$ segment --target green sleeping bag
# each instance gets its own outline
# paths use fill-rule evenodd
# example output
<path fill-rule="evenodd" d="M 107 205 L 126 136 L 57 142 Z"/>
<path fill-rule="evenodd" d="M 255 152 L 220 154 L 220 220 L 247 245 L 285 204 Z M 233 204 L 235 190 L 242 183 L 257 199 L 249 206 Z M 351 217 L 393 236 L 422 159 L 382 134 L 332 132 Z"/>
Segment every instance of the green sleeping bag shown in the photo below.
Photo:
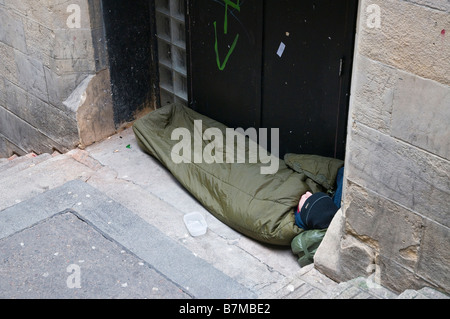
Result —
<path fill-rule="evenodd" d="M 225 147 L 226 126 L 179 104 L 170 104 L 154 111 L 137 120 L 132 126 L 139 145 L 143 150 L 158 159 L 191 194 L 212 214 L 227 225 L 252 238 L 266 243 L 289 246 L 293 238 L 303 230 L 295 225 L 294 211 L 302 194 L 308 191 L 315 192 L 329 190 L 320 184 L 320 179 L 329 181 L 336 178 L 337 170 L 329 163 L 337 160 L 320 157 L 315 158 L 313 174 L 305 174 L 287 166 L 283 160 L 279 160 L 277 173 L 273 174 L 261 174 L 261 168 L 269 165 L 258 160 L 255 164 L 247 160 L 243 163 L 238 162 L 236 157 L 237 151 L 233 154 L 236 161 L 230 162 L 217 160 L 212 162 L 205 157 L 198 157 L 198 149 L 211 151 L 211 144 L 217 147 L 207 154 L 218 153 L 225 160 L 230 148 Z M 301 167 L 302 157 L 294 157 L 296 168 Z M 246 159 L 250 159 L 249 146 L 245 147 Z M 217 138 L 217 132 L 222 132 L 224 137 L 223 141 Z M 207 133 L 208 128 L 214 128 L 214 137 Z M 319 183 L 313 179 L 319 170 L 320 174 Z M 180 162 L 180 158 L 186 159 Z"/>

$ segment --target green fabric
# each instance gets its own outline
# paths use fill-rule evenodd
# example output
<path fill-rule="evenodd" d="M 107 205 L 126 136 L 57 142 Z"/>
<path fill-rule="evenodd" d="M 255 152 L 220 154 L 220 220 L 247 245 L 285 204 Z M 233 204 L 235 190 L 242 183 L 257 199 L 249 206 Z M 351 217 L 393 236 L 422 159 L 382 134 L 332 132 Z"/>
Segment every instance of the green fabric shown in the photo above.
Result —
<path fill-rule="evenodd" d="M 298 262 L 301 267 L 303 267 L 313 262 L 313 257 L 325 235 L 327 229 L 315 229 L 305 231 L 294 237 L 291 243 L 291 249 L 294 254 L 298 255 Z"/>
<path fill-rule="evenodd" d="M 263 242 L 279 245 L 289 245 L 294 237 L 304 230 L 295 225 L 294 211 L 302 194 L 308 191 L 314 192 L 317 185 L 305 175 L 299 174 L 286 166 L 284 162 L 280 159 L 278 173 L 270 175 L 260 174 L 260 167 L 269 164 L 255 163 L 215 163 L 209 164 L 204 161 L 200 163 L 181 163 L 177 164 L 172 161 L 171 154 L 174 146 L 181 141 L 171 139 L 172 131 L 177 128 L 186 128 L 194 136 L 194 120 L 202 120 L 202 133 L 208 128 L 218 128 L 225 134 L 226 126 L 179 104 L 170 104 L 148 114 L 135 122 L 133 129 L 140 147 L 161 162 L 188 191 L 202 203 L 204 207 L 220 220 L 236 230 L 250 237 Z M 211 142 L 203 140 L 203 148 Z"/>
<path fill-rule="evenodd" d="M 344 165 L 344 161 L 338 159 L 320 156 L 319 155 L 297 154 L 288 153 L 284 156 L 284 160 L 287 166 L 291 168 L 300 174 L 304 174 L 305 175 L 319 185 L 323 187 L 323 191 L 330 193 L 334 193 L 336 186 L 336 181 L 338 170 Z"/>

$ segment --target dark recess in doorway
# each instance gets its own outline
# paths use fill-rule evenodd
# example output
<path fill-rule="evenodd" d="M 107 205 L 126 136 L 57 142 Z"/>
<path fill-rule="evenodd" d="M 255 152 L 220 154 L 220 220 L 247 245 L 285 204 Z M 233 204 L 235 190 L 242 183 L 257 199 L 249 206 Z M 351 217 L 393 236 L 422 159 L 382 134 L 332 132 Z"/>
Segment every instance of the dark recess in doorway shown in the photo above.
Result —
<path fill-rule="evenodd" d="M 153 9 L 154 5 L 152 1 L 144 0 L 137 0 L 131 1 L 119 0 L 109 1 L 103 0 L 102 5 L 108 60 L 110 71 L 114 110 L 114 120 L 116 127 L 125 122 L 133 120 L 137 112 L 148 106 L 153 107 L 155 94 L 154 83 L 156 83 L 155 76 L 154 45 L 152 44 L 154 31 Z"/>

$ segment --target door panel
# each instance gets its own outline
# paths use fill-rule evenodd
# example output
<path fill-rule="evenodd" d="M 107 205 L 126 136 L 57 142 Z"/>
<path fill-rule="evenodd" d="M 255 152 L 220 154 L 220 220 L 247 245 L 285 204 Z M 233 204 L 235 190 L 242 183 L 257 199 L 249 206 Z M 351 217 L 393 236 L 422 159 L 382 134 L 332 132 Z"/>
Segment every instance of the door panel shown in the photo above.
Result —
<path fill-rule="evenodd" d="M 188 58 L 190 62 L 190 106 L 195 110 L 217 120 L 231 127 L 258 127 L 260 118 L 261 102 L 262 16 L 262 1 L 258 0 L 245 1 L 233 0 L 221 1 L 203 0 L 190 0 L 188 10 Z"/>
<path fill-rule="evenodd" d="M 265 0 L 264 32 L 264 58 L 262 101 L 262 127 L 280 127 L 280 154 L 288 152 L 316 154 L 333 157 L 344 157 L 345 128 L 347 120 L 347 105 L 341 101 L 343 82 L 348 81 L 350 72 L 343 72 L 344 63 L 350 63 L 353 53 L 352 45 L 348 45 L 354 24 L 346 21 L 355 17 L 347 15 L 354 8 L 350 7 L 352 1 L 322 0 L 318 1 Z M 281 57 L 277 52 L 282 42 L 285 47 Z"/>

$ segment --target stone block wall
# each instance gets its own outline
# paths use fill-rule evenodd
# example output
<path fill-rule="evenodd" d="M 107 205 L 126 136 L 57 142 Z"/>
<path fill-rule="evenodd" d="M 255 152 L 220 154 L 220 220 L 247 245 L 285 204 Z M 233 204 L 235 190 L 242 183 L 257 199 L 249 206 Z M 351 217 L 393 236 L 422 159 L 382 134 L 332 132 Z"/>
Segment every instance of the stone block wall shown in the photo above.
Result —
<path fill-rule="evenodd" d="M 63 152 L 83 143 L 80 132 L 80 126 L 77 120 L 77 110 L 82 105 L 88 103 L 90 99 L 95 99 L 97 103 L 91 103 L 97 114 L 109 114 L 112 109 L 109 78 L 107 74 L 102 76 L 104 80 L 100 87 L 97 80 L 95 92 L 102 98 L 90 96 L 78 90 L 79 98 L 73 96 L 74 91 L 90 76 L 103 72 L 107 72 L 102 30 L 100 8 L 100 0 L 75 0 L 71 1 L 61 0 L 0 0 L 0 157 L 6 157 L 14 153 L 21 155 L 32 151 L 39 153 L 56 151 Z M 97 136 L 110 134 L 115 131 L 111 114 L 111 120 L 99 117 L 89 119 L 89 121 L 103 121 L 101 133 L 97 132 Z"/>
<path fill-rule="evenodd" d="M 361 0 L 360 4 L 352 88 L 345 169 L 345 186 L 342 215 L 337 216 L 330 235 L 336 241 L 324 240 L 329 249 L 320 249 L 315 264 L 321 271 L 338 280 L 346 280 L 359 276 L 367 276 L 373 273 L 379 283 L 396 291 L 425 286 L 431 286 L 450 293 L 450 59 L 450 2 L 446 0 Z M 326 256 L 330 249 L 334 249 L 332 256 Z"/>

